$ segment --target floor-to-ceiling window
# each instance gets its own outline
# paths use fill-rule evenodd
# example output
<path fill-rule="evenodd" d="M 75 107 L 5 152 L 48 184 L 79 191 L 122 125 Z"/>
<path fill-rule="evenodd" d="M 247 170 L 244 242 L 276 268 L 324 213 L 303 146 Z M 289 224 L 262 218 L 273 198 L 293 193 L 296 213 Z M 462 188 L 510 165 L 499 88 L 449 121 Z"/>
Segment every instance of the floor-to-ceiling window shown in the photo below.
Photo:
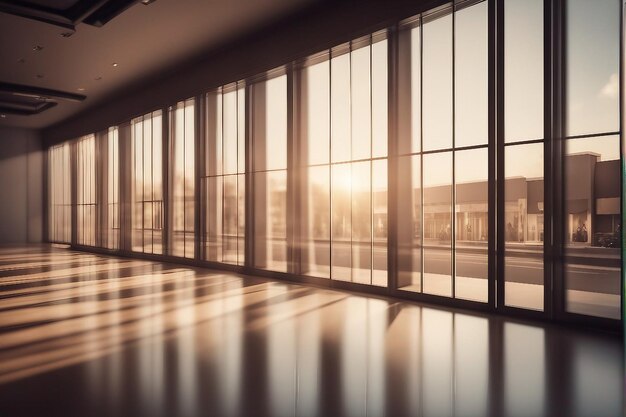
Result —
<path fill-rule="evenodd" d="M 450 6 L 435 10 L 404 22 L 399 38 L 398 76 L 397 198 L 398 244 L 398 288 L 409 291 L 486 302 L 488 297 L 488 175 L 487 2 L 473 2 L 454 9 Z"/>
<path fill-rule="evenodd" d="M 132 230 L 131 234 L 132 250 L 138 252 L 163 254 L 163 231 L 164 225 L 163 182 L 163 116 L 161 111 L 156 111 L 131 120 L 131 138 L 132 190 L 131 194 L 132 202 Z"/>
<path fill-rule="evenodd" d="M 250 85 L 251 115 L 251 138 L 252 170 L 254 225 L 253 229 L 254 245 L 253 265 L 257 268 L 283 272 L 288 271 L 288 262 L 287 225 L 288 221 L 287 206 L 287 152 L 288 118 L 287 75 L 283 74 Z"/>
<path fill-rule="evenodd" d="M 312 57 L 302 65 L 296 78 L 298 103 L 299 155 L 300 220 L 296 225 L 300 234 L 300 253 L 301 273 L 312 276 L 383 286 L 387 284 L 387 47 L 386 34 L 382 32 L 353 41 Z"/>
<path fill-rule="evenodd" d="M 535 310 L 544 310 L 544 58 L 544 0 L 504 0 L 504 154 L 501 162 L 504 166 L 504 218 L 499 222 L 505 243 L 504 264 L 504 305 Z"/>
<path fill-rule="evenodd" d="M 82 137 L 76 142 L 76 156 L 77 164 L 76 189 L 77 243 L 81 245 L 92 246 L 96 245 L 97 204 L 96 181 L 96 166 L 95 137 L 93 134 Z"/>
<path fill-rule="evenodd" d="M 204 144 L 205 153 L 204 172 L 202 180 L 202 201 L 205 206 L 204 230 L 202 256 L 205 260 L 232 264 L 243 265 L 245 257 L 244 235 L 245 231 L 245 85 L 240 82 L 219 88 L 206 95 L 205 131 Z"/>
<path fill-rule="evenodd" d="M 48 239 L 52 242 L 67 243 L 71 243 L 71 187 L 70 146 L 69 141 L 65 143 L 51 147 L 48 152 Z"/>
<path fill-rule="evenodd" d="M 88 138 L 50 149 L 50 240 L 70 242 L 72 219 L 77 243 L 183 257 L 292 274 L 303 279 L 314 277 L 382 287 L 388 286 L 388 264 L 392 266 L 392 293 L 416 299 L 451 298 L 491 304 L 475 307 L 501 309 L 514 313 L 581 319 L 573 314 L 618 319 L 621 299 L 620 81 L 620 0 L 563 0 L 561 9 L 544 0 L 458 0 L 398 22 L 398 30 L 380 31 L 299 59 L 273 71 L 213 89 L 201 98 L 178 102 L 165 114 L 155 111 L 121 126 L 119 144 L 116 129 Z M 71 217 L 71 189 L 75 191 L 76 217 Z"/>
<path fill-rule="evenodd" d="M 583 0 L 566 0 L 566 10 L 565 97 L 564 184 L 565 204 L 563 216 L 565 235 L 563 239 L 565 247 L 565 297 L 566 311 L 574 313 L 618 319 L 620 315 L 621 245 L 620 237 L 621 221 L 620 194 L 620 137 L 621 131 L 619 98 L 621 93 L 620 78 L 620 0 L 599 0 L 591 2 Z"/>
<path fill-rule="evenodd" d="M 169 150 L 171 181 L 171 207 L 172 213 L 170 246 L 171 255 L 194 258 L 195 238 L 194 234 L 195 226 L 195 129 L 195 107 L 193 98 L 180 102 L 169 109 L 169 115 L 170 143 Z"/>

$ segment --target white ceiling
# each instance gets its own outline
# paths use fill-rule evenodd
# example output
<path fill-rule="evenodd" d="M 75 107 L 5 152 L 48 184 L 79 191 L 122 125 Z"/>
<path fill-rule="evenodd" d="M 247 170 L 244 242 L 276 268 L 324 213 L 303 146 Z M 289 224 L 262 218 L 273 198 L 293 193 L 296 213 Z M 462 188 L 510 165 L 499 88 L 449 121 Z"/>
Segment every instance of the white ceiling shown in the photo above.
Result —
<path fill-rule="evenodd" d="M 58 106 L 38 115 L 26 116 L 8 115 L 0 120 L 0 125 L 36 128 L 48 127 L 98 103 L 107 97 L 144 78 L 159 73 L 204 51 L 220 45 L 307 5 L 316 0 L 158 0 L 149 5 L 136 4 L 100 28 L 79 24 L 73 37 L 65 38 L 61 36 L 65 29 L 51 25 L 7 14 L 0 14 L 0 81 L 30 85 L 84 94 L 89 98 L 81 103 L 60 101 Z M 40 52 L 32 51 L 35 44 L 44 47 Z"/>

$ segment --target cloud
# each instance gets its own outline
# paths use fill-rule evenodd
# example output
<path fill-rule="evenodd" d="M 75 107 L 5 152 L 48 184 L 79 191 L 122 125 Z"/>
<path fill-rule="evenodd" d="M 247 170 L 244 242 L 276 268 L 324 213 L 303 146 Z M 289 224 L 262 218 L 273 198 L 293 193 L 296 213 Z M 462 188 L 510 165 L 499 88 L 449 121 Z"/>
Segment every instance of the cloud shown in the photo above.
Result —
<path fill-rule="evenodd" d="M 610 75 L 608 82 L 602 87 L 599 96 L 607 98 L 617 98 L 619 91 L 619 77 L 617 73 L 614 73 Z"/>

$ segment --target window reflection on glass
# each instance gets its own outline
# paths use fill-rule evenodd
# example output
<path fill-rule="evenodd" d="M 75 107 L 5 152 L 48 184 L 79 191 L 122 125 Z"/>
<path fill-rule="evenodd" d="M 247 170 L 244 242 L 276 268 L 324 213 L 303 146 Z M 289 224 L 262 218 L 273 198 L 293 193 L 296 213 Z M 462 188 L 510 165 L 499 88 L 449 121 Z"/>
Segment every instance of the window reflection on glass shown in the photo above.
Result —
<path fill-rule="evenodd" d="M 505 142 L 512 142 L 539 139 L 543 138 L 543 96 L 544 92 L 543 71 L 544 38 L 543 33 L 544 19 L 543 14 L 544 0 L 505 0 L 504 7 L 504 38 L 505 46 L 504 67 L 505 77 L 504 81 L 505 101 Z"/>
<path fill-rule="evenodd" d="M 205 174 L 202 179 L 202 200 L 206 206 L 202 256 L 204 260 L 242 265 L 244 261 L 245 211 L 245 87 L 239 83 L 222 87 L 206 95 L 206 135 L 204 139 L 205 149 Z"/>
<path fill-rule="evenodd" d="M 544 269 L 543 256 L 544 226 L 544 213 L 543 142 L 505 147 L 505 212 L 504 225 L 505 251 L 505 305 L 537 310 L 544 310 Z"/>
<path fill-rule="evenodd" d="M 132 227 L 131 241 L 133 251 L 159 254 L 163 254 L 163 194 L 162 189 L 163 185 L 162 156 L 162 114 L 160 110 L 135 119 L 131 120 L 131 139 L 132 151 L 131 155 L 133 176 L 132 181 L 132 202 L 133 210 L 131 223 Z"/>
<path fill-rule="evenodd" d="M 452 297 L 452 248 L 451 244 L 452 234 L 452 152 L 441 153 L 427 154 L 423 156 L 423 203 L 424 263 L 423 292 L 430 294 Z"/>
<path fill-rule="evenodd" d="M 621 280 L 620 247 L 621 212 L 620 205 L 620 157 L 619 136 L 604 136 L 580 139 L 569 139 L 565 141 L 566 156 L 564 161 L 565 169 L 565 248 L 566 258 L 565 271 L 566 307 L 568 312 L 618 319 L 620 315 L 620 288 Z"/>
<path fill-rule="evenodd" d="M 455 152 L 455 196 L 456 200 L 455 217 L 455 296 L 459 298 L 487 302 L 488 294 L 488 250 L 487 246 L 488 238 L 488 152 L 486 148 Z"/>
<path fill-rule="evenodd" d="M 619 101 L 620 21 L 621 9 L 619 0 L 599 0 L 591 2 L 584 0 L 567 0 L 566 5 L 567 48 L 566 55 L 567 88 L 566 113 L 567 136 L 613 132 L 619 130 Z"/>
<path fill-rule="evenodd" d="M 96 181 L 95 158 L 95 135 L 88 135 L 78 140 L 76 148 L 77 156 L 77 197 L 76 201 L 77 205 L 77 243 L 81 245 L 92 246 L 96 246 Z"/>
<path fill-rule="evenodd" d="M 447 149 L 452 147 L 452 86 L 453 82 L 452 19 L 452 13 L 423 22 L 423 53 L 422 72 L 423 80 L 422 84 L 423 102 L 422 108 L 423 116 L 423 150 Z"/>
<path fill-rule="evenodd" d="M 172 212 L 171 239 L 170 245 L 172 255 L 176 256 L 194 258 L 194 232 L 195 206 L 194 202 L 195 184 L 195 107 L 193 98 L 179 103 L 169 110 L 171 135 L 170 154 L 172 179 L 171 178 Z"/>
<path fill-rule="evenodd" d="M 49 195 L 49 238 L 51 242 L 66 243 L 71 243 L 71 201 L 70 170 L 70 144 L 67 142 L 59 145 L 51 147 L 48 152 L 48 167 L 49 181 L 48 185 Z"/>

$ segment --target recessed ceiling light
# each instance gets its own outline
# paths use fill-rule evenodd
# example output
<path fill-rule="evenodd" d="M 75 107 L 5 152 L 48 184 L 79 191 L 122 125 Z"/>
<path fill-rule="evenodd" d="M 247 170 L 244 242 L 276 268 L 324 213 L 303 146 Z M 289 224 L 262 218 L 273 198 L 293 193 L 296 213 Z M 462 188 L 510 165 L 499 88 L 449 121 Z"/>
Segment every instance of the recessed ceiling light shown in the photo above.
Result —
<path fill-rule="evenodd" d="M 115 62 L 116 63 L 112 63 L 113 68 L 114 67 L 117 67 L 119 64 Z"/>
<path fill-rule="evenodd" d="M 85 88 L 81 87 L 76 90 L 80 91 L 85 91 Z"/>
<path fill-rule="evenodd" d="M 38 45 L 34 45 L 36 46 L 33 46 L 32 50 L 38 52 L 44 49 L 43 46 Z"/>
<path fill-rule="evenodd" d="M 0 117 L 2 118 L 6 118 L 6 115 L 5 114 L 1 114 Z"/>
<path fill-rule="evenodd" d="M 99 76 L 94 79 L 97 81 L 98 81 L 102 80 L 102 76 Z"/>
<path fill-rule="evenodd" d="M 141 0 L 141 1 L 144 5 L 148 5 L 154 2 L 155 1 L 157 0 Z"/>

